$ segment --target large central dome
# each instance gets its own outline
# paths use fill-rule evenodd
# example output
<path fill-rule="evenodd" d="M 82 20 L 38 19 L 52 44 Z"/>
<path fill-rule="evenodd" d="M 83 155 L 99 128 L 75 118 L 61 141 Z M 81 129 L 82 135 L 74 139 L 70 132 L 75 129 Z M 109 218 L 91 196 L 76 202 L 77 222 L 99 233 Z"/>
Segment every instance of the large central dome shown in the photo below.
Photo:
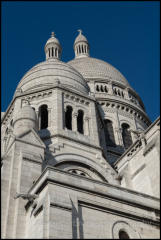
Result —
<path fill-rule="evenodd" d="M 110 64 L 104 61 L 94 58 L 90 57 L 89 50 L 89 44 L 86 38 L 83 34 L 82 36 L 82 32 L 83 31 L 79 30 L 79 34 L 76 39 L 74 43 L 75 60 L 70 61 L 67 63 L 74 67 L 77 71 L 81 73 L 84 78 L 88 81 L 97 80 L 108 80 L 119 83 L 125 86 L 126 87 L 130 87 L 129 83 L 128 82 L 122 74 L 114 67 Z"/>
<path fill-rule="evenodd" d="M 107 79 L 121 83 L 124 85 L 129 87 L 130 86 L 128 82 L 122 74 L 114 67 L 110 64 L 101 60 L 94 58 L 84 56 L 86 57 L 76 58 L 73 60 L 68 62 L 68 64 L 69 64 L 82 74 L 85 79 L 89 80 L 100 79 Z"/>

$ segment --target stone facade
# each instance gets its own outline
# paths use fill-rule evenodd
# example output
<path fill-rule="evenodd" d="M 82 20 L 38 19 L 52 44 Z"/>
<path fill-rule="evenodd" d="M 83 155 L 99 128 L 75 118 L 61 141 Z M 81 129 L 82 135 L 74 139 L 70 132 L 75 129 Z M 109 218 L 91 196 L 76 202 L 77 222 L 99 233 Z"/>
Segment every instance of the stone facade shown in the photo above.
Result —
<path fill-rule="evenodd" d="M 62 47 L 53 32 L 45 47 L 46 61 L 38 64 L 26 73 L 17 86 L 13 99 L 7 110 L 2 116 L 2 205 L 2 238 L 81 238 L 109 239 L 144 238 L 159 238 L 159 164 L 160 152 L 159 148 L 160 122 L 159 117 L 152 125 L 147 115 L 141 99 L 121 73 L 111 65 L 100 60 L 90 57 L 88 41 L 81 31 L 74 42 L 75 59 L 67 63 L 60 61 Z"/>

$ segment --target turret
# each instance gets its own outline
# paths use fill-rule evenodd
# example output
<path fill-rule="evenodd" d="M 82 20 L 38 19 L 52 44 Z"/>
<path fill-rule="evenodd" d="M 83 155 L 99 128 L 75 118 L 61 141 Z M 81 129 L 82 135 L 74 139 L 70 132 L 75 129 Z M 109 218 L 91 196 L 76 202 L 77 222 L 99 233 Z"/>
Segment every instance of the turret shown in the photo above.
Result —
<path fill-rule="evenodd" d="M 51 35 L 51 36 L 46 43 L 45 48 L 46 60 L 53 59 L 58 59 L 58 61 L 61 57 L 62 48 L 60 44 L 58 39 L 55 37 L 55 33 L 53 31 Z"/>
<path fill-rule="evenodd" d="M 89 55 L 89 45 L 87 40 L 85 36 L 83 35 L 82 34 L 82 30 L 78 30 L 79 32 L 79 34 L 75 40 L 74 44 L 75 58 L 84 57 L 88 57 Z"/>
<path fill-rule="evenodd" d="M 19 113 L 19 114 L 16 115 L 13 120 L 13 131 L 14 135 L 18 135 L 28 130 L 33 128 L 33 129 L 37 130 L 37 119 L 36 114 L 34 109 L 30 106 L 28 101 L 25 101 L 24 105 L 21 109 Z"/>

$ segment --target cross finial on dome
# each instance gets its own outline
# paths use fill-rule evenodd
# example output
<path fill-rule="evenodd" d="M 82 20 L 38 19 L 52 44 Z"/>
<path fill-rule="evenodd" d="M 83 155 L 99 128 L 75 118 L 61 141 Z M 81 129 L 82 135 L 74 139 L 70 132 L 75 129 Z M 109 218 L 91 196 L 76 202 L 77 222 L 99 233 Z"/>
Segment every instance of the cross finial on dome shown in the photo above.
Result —
<path fill-rule="evenodd" d="M 55 37 L 55 33 L 53 32 L 51 32 L 51 37 Z"/>
<path fill-rule="evenodd" d="M 82 33 L 82 30 L 80 29 L 77 30 L 81 36 Z"/>

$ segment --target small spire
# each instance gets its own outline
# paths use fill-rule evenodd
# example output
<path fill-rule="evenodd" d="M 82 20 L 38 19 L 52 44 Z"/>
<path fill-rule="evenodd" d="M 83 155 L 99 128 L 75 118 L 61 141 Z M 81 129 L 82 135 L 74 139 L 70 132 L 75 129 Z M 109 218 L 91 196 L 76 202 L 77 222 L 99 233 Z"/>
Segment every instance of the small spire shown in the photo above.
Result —
<path fill-rule="evenodd" d="M 81 36 L 82 33 L 82 30 L 80 29 L 77 30 Z"/>
<path fill-rule="evenodd" d="M 51 37 L 55 37 L 55 33 L 53 32 L 51 32 Z"/>

